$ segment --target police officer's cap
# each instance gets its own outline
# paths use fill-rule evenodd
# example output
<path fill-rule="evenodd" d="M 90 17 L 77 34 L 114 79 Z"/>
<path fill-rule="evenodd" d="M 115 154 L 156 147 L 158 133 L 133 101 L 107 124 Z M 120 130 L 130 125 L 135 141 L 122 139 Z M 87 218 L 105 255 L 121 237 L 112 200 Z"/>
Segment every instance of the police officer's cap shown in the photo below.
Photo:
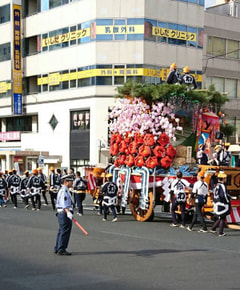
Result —
<path fill-rule="evenodd" d="M 69 181 L 73 181 L 74 179 L 74 175 L 72 174 L 67 174 L 69 175 L 65 175 L 61 177 L 62 182 L 63 181 L 65 180 Z"/>

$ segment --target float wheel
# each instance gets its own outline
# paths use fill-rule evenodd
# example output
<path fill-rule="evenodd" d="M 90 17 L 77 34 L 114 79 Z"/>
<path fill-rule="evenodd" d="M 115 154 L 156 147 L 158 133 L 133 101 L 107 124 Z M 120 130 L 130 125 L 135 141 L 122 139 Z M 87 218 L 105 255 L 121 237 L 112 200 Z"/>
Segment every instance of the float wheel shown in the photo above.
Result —
<path fill-rule="evenodd" d="M 153 192 L 149 192 L 148 195 L 148 199 L 147 208 L 146 210 L 140 209 L 139 204 L 139 199 L 141 194 L 140 190 L 132 190 L 130 194 L 130 199 L 129 206 L 131 211 L 134 218 L 138 221 L 144 222 L 145 221 L 149 221 L 153 220 L 154 216 L 153 205 Z"/>

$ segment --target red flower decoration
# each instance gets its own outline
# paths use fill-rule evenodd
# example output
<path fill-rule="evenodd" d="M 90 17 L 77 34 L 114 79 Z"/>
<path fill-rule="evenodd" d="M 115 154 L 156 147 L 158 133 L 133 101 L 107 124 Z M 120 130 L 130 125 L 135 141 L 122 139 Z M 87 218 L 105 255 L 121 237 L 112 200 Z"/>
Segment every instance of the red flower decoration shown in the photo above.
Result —
<path fill-rule="evenodd" d="M 151 154 L 151 150 L 149 146 L 145 145 L 141 145 L 139 148 L 139 155 L 144 156 L 142 157 L 147 157 Z"/>
<path fill-rule="evenodd" d="M 126 155 L 124 154 L 120 154 L 117 159 L 118 160 L 118 164 L 121 165 L 125 164 L 124 161 L 125 163 Z"/>
<path fill-rule="evenodd" d="M 124 141 L 127 143 L 130 143 L 132 141 L 132 137 L 129 137 L 129 135 L 127 135 L 124 137 Z"/>
<path fill-rule="evenodd" d="M 110 147 L 110 154 L 113 155 L 113 156 L 118 154 L 118 144 L 117 143 L 113 143 Z"/>
<path fill-rule="evenodd" d="M 135 133 L 134 138 L 135 141 L 139 144 L 143 144 L 144 143 L 144 139 L 142 135 L 139 133 Z"/>
<path fill-rule="evenodd" d="M 119 163 L 117 162 L 120 160 L 116 159 L 114 162 L 115 167 L 119 167 Z"/>
<path fill-rule="evenodd" d="M 144 157 L 139 155 L 136 157 L 135 158 L 135 164 L 137 167 L 141 167 L 145 165 Z"/>
<path fill-rule="evenodd" d="M 125 141 L 123 139 L 119 144 L 119 152 L 124 153 L 127 148 L 127 145 Z"/>
<path fill-rule="evenodd" d="M 165 148 L 162 146 L 158 145 L 157 144 L 153 150 L 154 155 L 157 157 L 161 157 L 161 158 L 165 156 Z"/>
<path fill-rule="evenodd" d="M 169 143 L 169 137 L 166 133 L 162 133 L 159 137 L 159 139 L 157 141 L 160 145 L 165 146 Z"/>
<path fill-rule="evenodd" d="M 176 149 L 171 145 L 169 145 L 166 151 L 166 155 L 170 157 L 170 158 L 174 158 L 176 154 Z"/>
<path fill-rule="evenodd" d="M 166 157 L 162 158 L 160 162 L 161 166 L 162 167 L 166 169 L 170 167 L 172 162 L 172 158 L 171 160 L 167 155 Z"/>
<path fill-rule="evenodd" d="M 150 146 L 154 145 L 155 141 L 154 139 L 154 135 L 152 134 L 146 134 L 144 137 L 144 144 Z"/>
<path fill-rule="evenodd" d="M 137 153 L 137 151 L 138 143 L 136 141 L 132 141 L 129 145 L 128 147 L 129 153 L 133 154 L 136 153 Z"/>
<path fill-rule="evenodd" d="M 157 166 L 158 164 L 158 158 L 155 156 L 151 157 L 147 157 L 149 158 L 146 160 L 146 167 L 149 168 L 153 168 Z"/>
<path fill-rule="evenodd" d="M 117 134 L 119 133 L 115 133 L 113 134 L 112 134 L 110 143 L 111 145 L 115 143 L 120 143 L 120 142 L 122 139 L 121 135 Z"/>
<path fill-rule="evenodd" d="M 125 163 L 128 167 L 132 167 L 134 164 L 134 159 L 133 155 L 130 154 L 126 156 Z"/>

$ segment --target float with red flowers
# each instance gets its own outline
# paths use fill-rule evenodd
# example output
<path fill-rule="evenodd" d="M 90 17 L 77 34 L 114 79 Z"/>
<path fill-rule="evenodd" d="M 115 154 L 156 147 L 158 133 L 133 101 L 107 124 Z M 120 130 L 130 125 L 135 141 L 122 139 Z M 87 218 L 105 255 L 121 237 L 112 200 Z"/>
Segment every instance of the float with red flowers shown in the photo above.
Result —
<path fill-rule="evenodd" d="M 182 170 L 191 164 L 195 165 L 194 169 L 184 173 L 186 179 L 193 184 L 196 180 L 196 155 L 199 145 L 204 141 L 209 150 L 216 140 L 215 135 L 220 129 L 221 119 L 218 114 L 222 105 L 227 101 L 227 97 L 215 91 L 214 87 L 203 91 L 187 91 L 185 86 L 164 85 L 144 85 L 131 82 L 126 84 L 118 89 L 120 99 L 117 105 L 111 109 L 109 115 L 110 151 L 114 164 L 110 167 L 110 171 L 113 175 L 114 181 L 118 182 L 119 177 L 123 183 L 122 198 L 122 206 L 129 205 L 133 215 L 138 221 L 145 221 L 153 218 L 155 205 L 168 204 L 170 200 L 169 188 L 177 170 Z M 184 157 L 178 155 L 182 150 Z"/>

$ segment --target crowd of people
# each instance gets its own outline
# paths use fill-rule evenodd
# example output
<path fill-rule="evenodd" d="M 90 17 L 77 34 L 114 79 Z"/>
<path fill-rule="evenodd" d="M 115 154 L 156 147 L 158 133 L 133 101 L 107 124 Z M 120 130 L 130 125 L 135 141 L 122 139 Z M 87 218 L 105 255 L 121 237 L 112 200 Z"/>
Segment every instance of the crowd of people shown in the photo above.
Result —
<path fill-rule="evenodd" d="M 37 168 L 38 169 L 33 169 L 30 174 L 29 170 L 24 171 L 24 176 L 20 177 L 16 169 L 11 170 L 7 170 L 4 172 L 0 172 L 0 207 L 6 207 L 10 199 L 15 210 L 18 206 L 18 196 L 20 196 L 24 204 L 24 208 L 27 209 L 32 205 L 32 210 L 40 211 L 42 204 L 41 200 L 42 198 L 46 207 L 48 203 L 47 193 L 49 193 L 52 210 L 56 211 L 56 205 L 57 195 L 59 191 L 62 186 L 62 177 L 72 173 L 74 180 L 73 185 L 71 189 L 71 194 L 73 199 L 73 203 L 77 205 L 78 210 L 77 214 L 82 216 L 83 212 L 82 201 L 85 199 L 87 187 L 87 181 L 81 177 L 80 171 L 75 174 L 72 168 L 67 172 L 60 169 L 55 169 L 54 167 L 50 167 L 50 175 L 47 177 L 43 172 L 41 167 Z"/>
<path fill-rule="evenodd" d="M 71 179 L 72 183 L 69 190 L 71 201 L 70 203 L 72 211 L 76 207 L 78 216 L 83 216 L 83 202 L 85 198 L 88 187 L 86 179 L 82 178 L 80 172 L 76 172 L 72 169 L 68 172 L 62 172 L 60 169 L 50 168 L 50 174 L 48 178 L 43 173 L 41 167 L 33 170 L 31 175 L 27 169 L 22 178 L 18 175 L 15 169 L 0 173 L 0 207 L 7 207 L 7 202 L 11 199 L 14 209 L 18 207 L 18 194 L 24 203 L 24 208 L 27 210 L 32 203 L 32 210 L 41 210 L 41 199 L 44 199 L 44 205 L 48 205 L 47 193 L 49 191 L 52 210 L 56 211 L 57 213 L 62 212 L 63 207 L 59 207 L 58 196 L 64 186 L 64 182 L 67 177 Z M 177 208 L 180 208 L 181 214 L 181 222 L 180 227 L 192 231 L 194 226 L 198 218 L 203 227 L 198 231 L 204 233 L 208 232 L 202 211 L 202 208 L 206 202 L 209 190 L 213 192 L 214 210 L 216 221 L 210 231 L 216 234 L 216 228 L 219 227 L 219 236 L 225 236 L 223 230 L 225 218 L 230 212 L 230 197 L 226 185 L 226 174 L 222 172 L 217 172 L 214 176 L 210 183 L 210 189 L 204 179 L 204 172 L 200 171 L 197 176 L 197 180 L 192 186 L 188 181 L 184 179 L 181 171 L 179 171 L 176 178 L 171 184 L 170 192 L 172 205 L 171 207 L 172 227 L 178 227 L 176 215 Z M 98 189 L 97 206 L 99 215 L 103 215 L 103 221 L 107 221 L 107 216 L 111 210 L 113 216 L 112 223 L 118 220 L 117 216 L 120 212 L 121 195 L 119 199 L 121 190 L 121 186 L 112 181 L 112 174 L 108 173 L 104 174 L 104 180 L 103 184 L 99 184 Z M 187 189 L 191 191 L 191 196 L 189 203 L 194 199 L 195 202 L 193 219 L 190 225 L 186 228 L 185 213 L 187 200 L 186 191 Z M 121 213 L 125 214 L 125 208 L 123 208 Z"/>
<path fill-rule="evenodd" d="M 215 174 L 211 184 L 211 189 L 209 189 L 208 184 L 204 181 L 205 175 L 204 171 L 202 169 L 197 176 L 197 181 L 192 185 L 186 180 L 182 177 L 182 173 L 180 172 L 177 173 L 177 178 L 172 182 L 171 186 L 172 204 L 171 213 L 173 222 L 170 226 L 174 227 L 178 227 L 176 216 L 176 210 L 178 206 L 180 206 L 181 214 L 181 223 L 180 227 L 185 228 L 189 231 L 193 231 L 193 228 L 198 218 L 200 222 L 202 227 L 198 232 L 207 233 L 208 231 L 207 227 L 202 210 L 203 206 L 207 203 L 208 194 L 210 190 L 213 194 L 214 220 L 215 221 L 209 232 L 217 234 L 216 228 L 219 228 L 218 235 L 221 237 L 227 235 L 223 231 L 226 217 L 230 214 L 231 206 L 231 200 L 226 184 L 227 175 L 223 172 L 219 171 Z M 185 222 L 186 194 L 186 189 L 191 189 L 191 196 L 189 200 L 189 204 L 194 198 L 194 213 L 191 224 L 186 227 Z"/>

